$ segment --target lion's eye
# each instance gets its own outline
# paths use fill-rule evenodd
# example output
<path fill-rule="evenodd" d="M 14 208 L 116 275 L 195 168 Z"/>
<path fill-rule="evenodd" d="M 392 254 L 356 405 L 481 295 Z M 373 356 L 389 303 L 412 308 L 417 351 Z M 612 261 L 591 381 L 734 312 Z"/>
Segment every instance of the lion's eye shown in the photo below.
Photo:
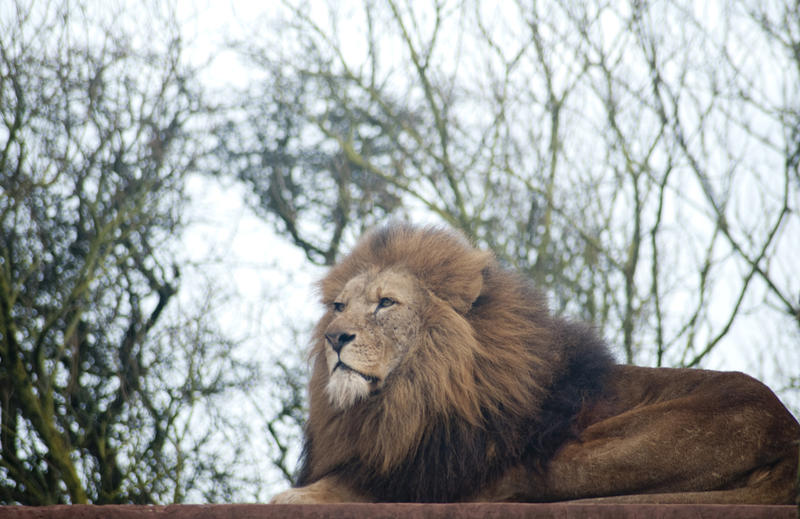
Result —
<path fill-rule="evenodd" d="M 384 297 L 379 300 L 378 305 L 378 309 L 385 308 L 389 307 L 395 304 L 395 301 L 389 298 Z"/>
<path fill-rule="evenodd" d="M 345 303 L 339 302 L 333 302 L 332 305 L 334 312 L 343 312 L 345 308 Z"/>

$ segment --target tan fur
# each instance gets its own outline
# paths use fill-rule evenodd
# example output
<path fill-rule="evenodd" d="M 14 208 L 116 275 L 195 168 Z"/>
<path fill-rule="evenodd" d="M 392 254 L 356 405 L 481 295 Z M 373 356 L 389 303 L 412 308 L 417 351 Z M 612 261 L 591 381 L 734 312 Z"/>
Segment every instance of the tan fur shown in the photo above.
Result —
<path fill-rule="evenodd" d="M 584 328 L 549 316 L 544 300 L 519 277 L 500 268 L 490 253 L 475 249 L 461 237 L 445 230 L 397 225 L 367 235 L 319 284 L 326 311 L 313 333 L 310 409 L 301 486 L 277 495 L 273 503 L 398 500 L 434 500 L 547 501 L 605 497 L 638 502 L 790 502 L 794 495 L 792 461 L 796 464 L 800 426 L 766 387 L 745 375 L 694 370 L 665 370 L 605 365 L 603 344 Z M 562 401 L 577 404 L 578 415 L 558 409 L 560 387 L 576 394 Z M 560 419 L 565 422 L 563 433 L 538 434 Z M 547 447 L 556 434 L 560 445 Z"/>

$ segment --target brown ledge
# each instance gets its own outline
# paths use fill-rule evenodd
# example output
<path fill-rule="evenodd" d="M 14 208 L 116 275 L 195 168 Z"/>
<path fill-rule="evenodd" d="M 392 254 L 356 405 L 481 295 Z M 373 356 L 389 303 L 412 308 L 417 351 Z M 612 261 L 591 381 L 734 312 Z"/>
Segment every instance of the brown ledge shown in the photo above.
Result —
<path fill-rule="evenodd" d="M 731 519 L 747 518 L 794 519 L 800 516 L 796 506 L 728 505 L 651 505 L 529 504 L 388 504 L 297 505 L 268 505 L 260 504 L 148 506 L 130 505 L 66 505 L 39 507 L 14 506 L 0 507 L 0 517 L 12 519 L 182 519 L 217 519 L 326 518 L 438 518 L 552 518 L 556 519 L 589 518 L 633 518 L 660 519 L 664 518 Z"/>

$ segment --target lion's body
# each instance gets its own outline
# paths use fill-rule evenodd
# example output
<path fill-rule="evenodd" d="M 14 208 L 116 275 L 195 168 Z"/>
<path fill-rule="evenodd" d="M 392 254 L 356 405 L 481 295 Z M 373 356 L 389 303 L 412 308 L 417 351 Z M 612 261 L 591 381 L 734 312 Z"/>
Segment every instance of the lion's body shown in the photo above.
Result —
<path fill-rule="evenodd" d="M 543 298 L 521 277 L 500 267 L 490 254 L 474 249 L 462 238 L 446 231 L 397 225 L 370 234 L 320 282 L 322 298 L 328 309 L 315 330 L 311 355 L 313 362 L 305 451 L 297 488 L 278 494 L 274 502 L 401 501 L 546 501 L 594 498 L 662 502 L 792 502 L 800 425 L 765 386 L 743 374 L 615 366 L 604 345 L 588 327 L 550 316 Z"/>
<path fill-rule="evenodd" d="M 601 398 L 582 412 L 577 420 L 580 433 L 576 441 L 567 441 L 551 460 L 543 473 L 518 469 L 478 498 L 493 501 L 560 501 L 602 497 L 613 502 L 662 503 L 748 503 L 752 504 L 793 503 L 796 496 L 795 479 L 798 470 L 797 448 L 800 432 L 797 423 L 770 390 L 758 381 L 744 374 L 690 369 L 646 368 L 620 365 L 613 367 Z"/>

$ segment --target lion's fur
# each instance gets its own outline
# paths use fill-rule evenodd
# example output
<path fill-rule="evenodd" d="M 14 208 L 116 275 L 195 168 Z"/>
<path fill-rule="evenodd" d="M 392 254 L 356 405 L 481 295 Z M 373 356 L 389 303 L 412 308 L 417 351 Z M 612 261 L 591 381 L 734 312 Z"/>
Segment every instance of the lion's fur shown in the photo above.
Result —
<path fill-rule="evenodd" d="M 396 224 L 369 233 L 318 284 L 326 310 L 314 332 L 311 353 L 310 410 L 298 486 L 275 497 L 274 502 L 521 500 L 541 501 L 595 498 L 632 502 L 681 503 L 789 503 L 794 499 L 800 425 L 766 386 L 742 373 L 641 368 L 614 364 L 606 348 L 589 327 L 551 316 L 543 298 L 524 278 L 501 267 L 491 254 L 474 249 L 462 236 L 443 229 Z M 365 359 L 368 351 L 390 351 L 399 342 L 407 343 L 388 369 L 375 376 L 350 365 L 347 347 Z M 388 303 L 394 313 L 380 313 L 382 282 L 390 292 L 392 282 L 414 295 L 412 304 Z M 350 346 L 338 346 L 334 339 L 346 340 Z M 361 302 L 350 294 L 362 289 Z M 353 322 L 361 326 L 356 342 Z M 413 327 L 401 326 L 408 315 Z M 336 399 L 341 386 L 347 397 Z"/>
<path fill-rule="evenodd" d="M 353 482 L 358 489 L 385 501 L 453 501 L 471 496 L 515 463 L 542 464 L 570 433 L 570 423 L 585 401 L 598 391 L 611 360 L 603 345 L 588 328 L 551 317 L 543 298 L 522 277 L 501 268 L 490 254 L 476 249 L 460 236 L 440 229 L 393 225 L 367 235 L 320 283 L 323 303 L 329 307 L 348 281 L 363 272 L 400 268 L 416 277 L 430 295 L 425 315 L 424 335 L 381 393 L 353 408 L 341 412 L 330 405 L 324 391 L 328 376 L 323 357 L 325 345 L 324 331 L 333 317 L 328 311 L 314 331 L 311 357 L 315 360 L 310 389 L 310 417 L 307 425 L 305 462 L 298 483 L 302 485 L 334 472 Z"/>

